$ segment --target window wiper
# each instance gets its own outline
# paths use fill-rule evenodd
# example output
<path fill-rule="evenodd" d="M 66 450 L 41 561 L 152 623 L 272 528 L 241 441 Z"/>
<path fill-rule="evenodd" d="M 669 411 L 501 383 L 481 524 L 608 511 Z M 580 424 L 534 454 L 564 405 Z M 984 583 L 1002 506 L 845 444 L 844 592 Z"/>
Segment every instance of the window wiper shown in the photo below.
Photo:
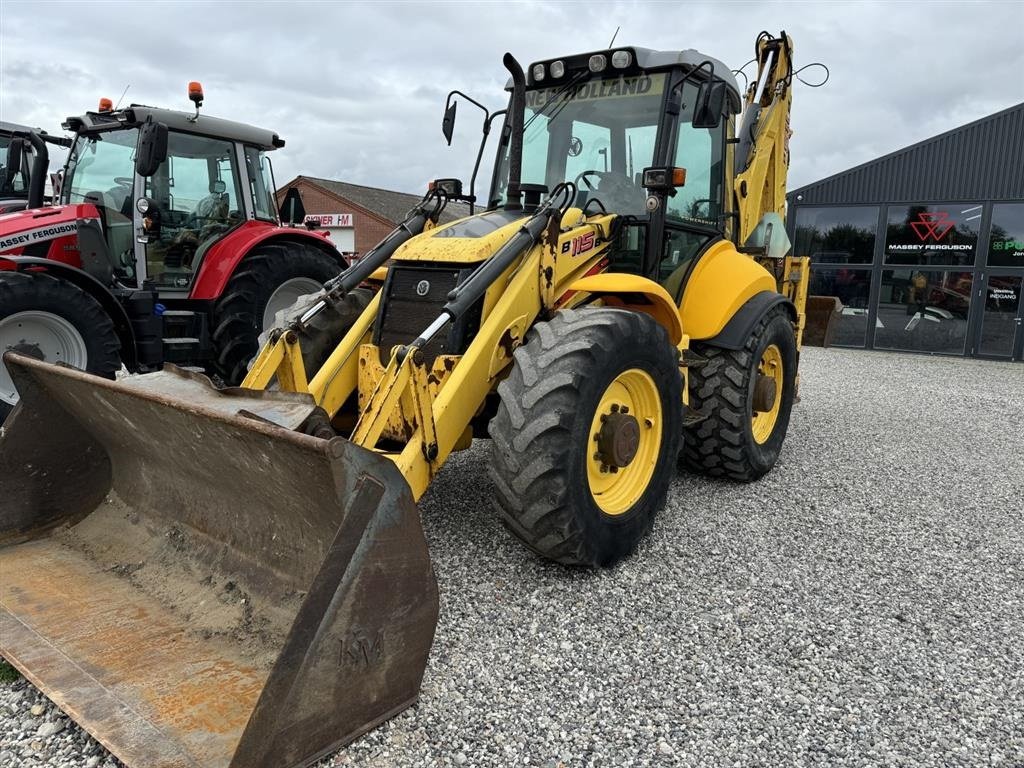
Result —
<path fill-rule="evenodd" d="M 584 70 L 580 72 L 564 85 L 552 94 L 538 110 L 526 121 L 523 127 L 524 132 L 529 125 L 547 109 L 550 104 L 583 79 L 590 74 L 589 70 Z M 568 101 L 567 99 L 550 117 L 554 119 Z"/>

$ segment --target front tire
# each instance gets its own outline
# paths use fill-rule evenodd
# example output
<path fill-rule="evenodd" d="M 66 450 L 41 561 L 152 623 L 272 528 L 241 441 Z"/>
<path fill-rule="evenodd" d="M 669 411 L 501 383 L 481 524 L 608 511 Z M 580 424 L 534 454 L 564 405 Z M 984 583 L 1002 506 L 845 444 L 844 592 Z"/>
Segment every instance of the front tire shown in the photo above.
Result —
<path fill-rule="evenodd" d="M 24 273 L 0 272 L 0 353 L 14 351 L 52 363 L 62 363 L 112 380 L 120 367 L 120 342 L 111 319 L 96 299 L 72 283 L 42 272 Z M 0 424 L 4 421 L 16 404 L 18 397 L 6 367 L 0 364 Z"/>
<path fill-rule="evenodd" d="M 228 385 L 237 385 L 245 378 L 248 363 L 259 350 L 259 336 L 263 331 L 268 304 L 280 288 L 290 295 L 290 287 L 302 284 L 301 280 L 312 281 L 321 286 L 342 271 L 339 263 L 324 251 L 310 245 L 270 243 L 258 246 L 243 258 L 215 306 L 213 318 L 213 341 L 215 349 L 215 370 Z M 282 299 L 282 308 L 292 302 Z"/>
<path fill-rule="evenodd" d="M 678 455 L 682 429 L 682 393 L 677 351 L 669 342 L 666 331 L 647 315 L 610 308 L 559 311 L 549 322 L 538 323 L 515 353 L 511 375 L 497 387 L 501 403 L 489 429 L 492 440 L 491 474 L 494 484 L 494 501 L 505 525 L 531 549 L 544 557 L 566 564 L 610 567 L 633 551 L 663 505 Z"/>
<path fill-rule="evenodd" d="M 785 308 L 779 306 L 770 310 L 759 320 L 742 349 L 728 350 L 697 343 L 693 344 L 693 350 L 707 360 L 707 364 L 690 369 L 690 406 L 707 417 L 687 430 L 684 439 L 684 465 L 690 470 L 711 476 L 724 477 L 748 483 L 765 475 L 776 464 L 787 431 L 796 388 L 797 354 L 793 325 Z"/>

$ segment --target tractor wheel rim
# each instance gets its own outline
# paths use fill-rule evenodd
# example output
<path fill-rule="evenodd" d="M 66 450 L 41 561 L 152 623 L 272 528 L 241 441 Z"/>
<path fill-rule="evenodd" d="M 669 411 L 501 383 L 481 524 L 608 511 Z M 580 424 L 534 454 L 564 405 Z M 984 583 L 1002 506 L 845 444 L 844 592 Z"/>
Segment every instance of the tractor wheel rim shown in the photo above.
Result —
<path fill-rule="evenodd" d="M 756 443 L 761 444 L 766 443 L 773 433 L 778 420 L 782 399 L 782 392 L 785 372 L 781 351 L 777 345 L 771 344 L 765 349 L 759 362 L 755 376 L 755 382 L 758 375 L 766 377 L 774 384 L 774 396 L 771 407 L 767 410 L 761 411 L 753 411 L 751 421 L 753 437 Z"/>
<path fill-rule="evenodd" d="M 663 418 L 661 398 L 656 384 L 650 375 L 639 369 L 629 369 L 616 377 L 605 390 L 595 411 L 587 437 L 586 469 L 589 489 L 596 504 L 604 514 L 614 517 L 627 513 L 643 496 L 654 477 L 662 440 Z"/>
<path fill-rule="evenodd" d="M 276 315 L 279 311 L 290 308 L 301 296 L 319 292 L 323 288 L 323 284 L 313 278 L 303 277 L 296 277 L 286 281 L 277 287 L 268 300 L 263 315 L 263 330 L 268 331 L 273 328 Z"/>
<path fill-rule="evenodd" d="M 85 370 L 88 362 L 88 354 L 85 340 L 73 324 L 61 316 L 44 311 L 31 310 L 16 313 L 0 320 L 0 354 L 7 351 L 15 351 L 51 363 L 63 363 Z M 6 366 L 0 364 L 0 400 L 12 405 L 18 401 L 17 392 Z"/>

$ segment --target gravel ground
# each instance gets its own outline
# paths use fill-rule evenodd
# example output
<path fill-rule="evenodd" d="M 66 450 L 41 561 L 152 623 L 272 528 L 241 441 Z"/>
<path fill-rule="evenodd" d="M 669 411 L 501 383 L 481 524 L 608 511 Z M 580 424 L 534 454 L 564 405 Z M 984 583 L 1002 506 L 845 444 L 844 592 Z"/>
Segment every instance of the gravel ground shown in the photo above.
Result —
<path fill-rule="evenodd" d="M 327 766 L 722 766 L 777 765 L 1024 766 L 1024 365 L 835 350 L 807 349 L 804 356 L 802 394 L 778 468 L 760 483 L 744 486 L 681 475 L 671 488 L 669 504 L 638 554 L 611 572 L 591 573 L 551 566 L 528 553 L 497 523 L 487 504 L 486 443 L 453 458 L 421 505 L 441 591 L 441 619 L 419 704 L 320 765 Z M 0 683 L 0 766 L 114 766 L 118 764 L 23 681 Z"/>

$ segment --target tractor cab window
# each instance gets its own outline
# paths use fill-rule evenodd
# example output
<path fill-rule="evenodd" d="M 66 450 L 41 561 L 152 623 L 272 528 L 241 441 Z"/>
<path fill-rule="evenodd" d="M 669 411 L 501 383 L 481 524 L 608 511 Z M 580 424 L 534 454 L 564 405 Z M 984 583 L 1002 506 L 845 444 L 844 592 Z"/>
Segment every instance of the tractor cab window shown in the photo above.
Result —
<path fill-rule="evenodd" d="M 575 182 L 578 188 L 577 205 L 582 206 L 595 199 L 620 214 L 645 215 L 646 194 L 639 182 L 642 169 L 653 164 L 654 141 L 660 117 L 665 84 L 664 73 L 573 80 L 562 86 L 527 90 L 523 141 L 522 184 L 544 184 L 550 190 L 563 181 Z M 508 149 L 507 145 L 497 175 L 497 184 L 492 204 L 504 205 L 508 180 Z"/>
<path fill-rule="evenodd" d="M 273 200 L 274 186 L 270 161 L 261 151 L 254 147 L 245 147 L 246 169 L 252 198 L 254 205 L 254 214 L 256 218 L 276 222 L 276 211 Z"/>
<path fill-rule="evenodd" d="M 237 156 L 233 143 L 225 140 L 172 132 L 168 139 L 168 157 L 153 176 L 147 179 L 146 193 L 156 204 L 160 212 L 161 228 L 159 237 L 148 242 L 146 259 L 148 276 L 158 287 L 187 288 L 206 251 L 228 231 L 245 219 L 241 200 Z"/>
<path fill-rule="evenodd" d="M 69 155 L 66 173 L 61 186 L 61 196 L 64 203 L 91 203 L 99 212 L 108 250 L 118 275 L 131 278 L 135 265 L 134 247 L 133 198 L 135 148 L 139 130 L 131 128 L 105 131 L 78 135 Z"/>
<path fill-rule="evenodd" d="M 674 166 L 686 169 L 686 183 L 667 201 L 666 212 L 669 218 L 678 220 L 682 223 L 718 229 L 722 226 L 722 207 L 724 176 L 724 125 L 714 129 L 696 128 L 692 126 L 693 107 L 697 97 L 697 86 L 692 82 L 686 82 L 683 93 L 683 106 L 679 119 L 675 145 Z"/>

